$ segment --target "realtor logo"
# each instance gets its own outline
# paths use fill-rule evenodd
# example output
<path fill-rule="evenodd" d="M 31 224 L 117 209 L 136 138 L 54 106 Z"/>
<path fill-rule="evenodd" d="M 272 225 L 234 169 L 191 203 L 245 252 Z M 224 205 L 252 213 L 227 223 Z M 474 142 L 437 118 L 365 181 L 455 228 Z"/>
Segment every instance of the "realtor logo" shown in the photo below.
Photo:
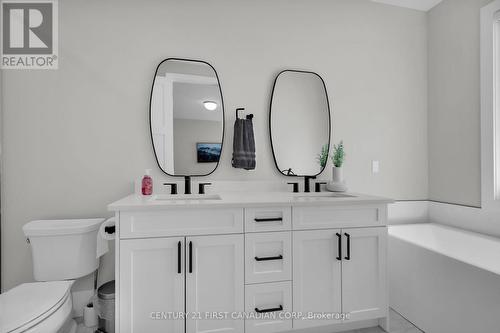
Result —
<path fill-rule="evenodd" d="M 57 33 L 57 0 L 38 0 L 33 1 L 7 0 L 1 0 L 2 35 L 2 50 L 1 54 L 2 58 L 1 65 L 1 69 L 57 69 L 58 65 L 57 46 L 58 46 Z"/>

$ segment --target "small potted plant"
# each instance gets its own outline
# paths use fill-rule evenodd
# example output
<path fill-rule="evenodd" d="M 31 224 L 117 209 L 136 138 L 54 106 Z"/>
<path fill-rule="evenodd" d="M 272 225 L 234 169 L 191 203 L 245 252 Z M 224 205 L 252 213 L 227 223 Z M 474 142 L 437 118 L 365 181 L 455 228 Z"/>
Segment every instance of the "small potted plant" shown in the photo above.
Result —
<path fill-rule="evenodd" d="M 345 154 L 343 141 L 339 141 L 341 142 L 337 145 L 334 144 L 333 149 L 332 161 L 333 165 L 332 170 L 332 182 L 327 184 L 327 189 L 331 191 L 339 192 L 343 192 L 347 190 L 347 189 L 343 175 L 343 168 L 342 168 L 345 158 Z"/>

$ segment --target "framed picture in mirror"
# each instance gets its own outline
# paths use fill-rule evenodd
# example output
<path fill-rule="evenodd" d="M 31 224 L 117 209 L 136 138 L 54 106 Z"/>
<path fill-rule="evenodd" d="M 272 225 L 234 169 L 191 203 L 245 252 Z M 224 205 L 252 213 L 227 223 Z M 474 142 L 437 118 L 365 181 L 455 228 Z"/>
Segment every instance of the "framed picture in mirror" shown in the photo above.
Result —
<path fill-rule="evenodd" d="M 197 163 L 218 163 L 220 156 L 222 147 L 221 143 L 197 143 L 196 145 L 197 159 Z"/>

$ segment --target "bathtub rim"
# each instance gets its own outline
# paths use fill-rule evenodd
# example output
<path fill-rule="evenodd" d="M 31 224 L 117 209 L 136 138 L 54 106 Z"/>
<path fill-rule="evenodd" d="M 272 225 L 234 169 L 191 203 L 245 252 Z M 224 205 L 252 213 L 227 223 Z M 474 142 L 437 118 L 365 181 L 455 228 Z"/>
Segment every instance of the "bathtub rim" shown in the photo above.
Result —
<path fill-rule="evenodd" d="M 495 237 L 478 233 L 471 231 L 450 226 L 431 222 L 425 223 L 402 224 L 392 225 L 388 225 L 388 236 L 411 244 L 446 257 L 456 260 L 463 263 L 500 276 L 500 239 Z M 499 259 L 498 263 L 481 263 L 476 260 L 454 254 L 450 251 L 446 252 L 429 245 L 423 244 L 417 240 L 411 240 L 391 233 L 391 229 L 418 227 L 423 227 L 423 226 L 447 230 L 464 234 L 467 237 L 472 237 L 479 241 L 484 240 L 498 244 Z"/>

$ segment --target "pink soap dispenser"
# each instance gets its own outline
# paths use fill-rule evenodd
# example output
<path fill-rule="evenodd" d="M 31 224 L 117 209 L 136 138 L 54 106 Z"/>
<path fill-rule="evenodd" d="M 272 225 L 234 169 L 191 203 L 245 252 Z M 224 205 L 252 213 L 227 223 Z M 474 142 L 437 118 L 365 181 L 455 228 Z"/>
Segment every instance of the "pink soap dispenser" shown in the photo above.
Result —
<path fill-rule="evenodd" d="M 152 195 L 153 191 L 153 181 L 151 175 L 150 177 L 151 171 L 151 169 L 146 169 L 145 174 L 142 180 L 142 194 L 146 196 Z"/>

